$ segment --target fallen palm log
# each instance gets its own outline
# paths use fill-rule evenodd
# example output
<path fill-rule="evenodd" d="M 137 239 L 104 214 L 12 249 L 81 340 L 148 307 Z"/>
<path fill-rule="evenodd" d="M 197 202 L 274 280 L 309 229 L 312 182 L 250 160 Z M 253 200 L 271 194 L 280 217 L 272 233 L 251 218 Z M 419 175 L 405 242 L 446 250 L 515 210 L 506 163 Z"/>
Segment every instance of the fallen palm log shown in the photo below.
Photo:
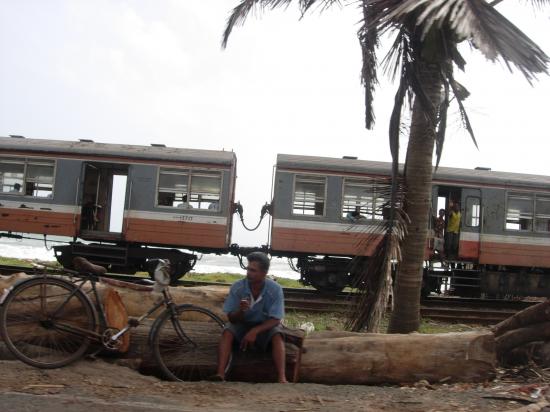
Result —
<path fill-rule="evenodd" d="M 170 287 L 169 290 L 175 304 L 189 304 L 202 307 L 208 309 L 221 318 L 226 319 L 222 309 L 225 298 L 227 294 L 227 288 L 222 286 L 200 286 L 196 287 Z M 106 284 L 118 292 L 126 308 L 128 315 L 136 317 L 143 315 L 147 309 L 153 306 L 161 296 L 153 292 L 152 287 L 131 284 L 127 282 L 117 281 L 110 279 L 102 279 L 102 283 L 98 284 L 98 290 L 102 296 Z M 157 315 L 164 309 L 162 307 L 153 315 Z"/>
<path fill-rule="evenodd" d="M 496 348 L 497 356 L 502 363 L 507 364 L 529 359 L 533 351 L 532 344 L 536 342 L 542 343 L 550 341 L 550 299 L 535 305 L 531 306 L 523 310 L 494 326 L 492 330 L 495 336 Z"/>
<path fill-rule="evenodd" d="M 217 351 L 222 329 L 214 322 L 206 322 L 196 319 L 191 321 L 179 318 L 184 331 L 190 341 L 182 340 L 172 328 L 168 327 L 161 333 L 158 345 L 169 368 L 175 370 L 179 369 L 186 374 L 187 379 L 203 379 L 215 373 L 217 364 Z M 275 382 L 277 378 L 270 352 L 252 349 L 244 352 L 235 349 L 227 380 L 258 382 Z M 153 356 L 149 338 L 149 332 L 153 322 L 147 319 L 140 325 L 131 331 L 130 345 L 128 351 L 119 357 L 125 360 L 134 360 L 123 363 L 146 374 L 159 375 L 159 368 Z M 292 382 L 297 382 L 299 378 L 299 370 L 301 354 L 301 349 L 305 335 L 304 331 L 297 329 L 285 329 L 286 367 L 287 379 Z"/>
<path fill-rule="evenodd" d="M 489 332 L 475 332 L 429 335 L 415 334 L 403 335 L 366 334 L 346 332 L 325 332 L 321 334 L 314 334 L 305 340 L 300 363 L 300 351 L 292 353 L 290 348 L 287 362 L 293 375 L 288 378 L 293 381 L 298 375 L 298 381 L 334 384 L 361 384 L 414 382 L 423 379 L 430 382 L 445 381 L 483 381 L 493 377 L 495 362 L 495 346 L 493 334 Z M 203 371 L 196 375 L 202 377 L 216 364 L 216 349 L 221 330 L 219 326 L 213 325 L 212 331 L 200 336 L 208 336 L 209 342 L 201 341 L 203 350 L 195 357 L 173 344 L 178 340 L 170 330 L 163 335 L 163 347 L 173 349 L 173 355 L 167 358 L 172 365 L 197 367 Z M 227 289 L 198 287 L 194 288 L 171 288 L 172 295 L 177 303 L 191 303 L 220 312 Z M 131 360 L 137 367 L 161 375 L 152 358 L 148 340 L 150 322 L 146 323 L 132 333 L 127 353 L 121 356 Z M 271 377 L 261 378 L 261 373 L 272 373 L 274 368 L 270 357 L 263 357 L 259 362 L 236 358 L 232 378 L 246 381 L 275 380 Z M 130 316 L 140 316 L 157 298 L 149 292 L 119 287 L 109 284 L 118 292 Z M 200 325 L 186 326 L 192 335 L 194 328 L 204 328 Z M 105 294 L 106 286 L 98 285 L 100 292 Z"/>
<path fill-rule="evenodd" d="M 472 332 L 426 335 L 419 334 L 401 335 L 369 334 L 343 332 L 323 332 L 306 338 L 301 352 L 297 341 L 287 341 L 287 379 L 293 381 L 332 384 L 363 384 L 415 382 L 424 379 L 430 382 L 446 381 L 477 382 L 494 378 L 496 360 L 493 335 L 487 332 Z M 232 370 L 228 377 L 231 380 L 258 382 L 276 381 L 274 367 L 269 353 L 251 352 L 236 352 Z M 173 344 L 172 366 L 195 368 L 196 376 L 206 376 L 214 370 L 218 338 L 211 336 L 208 344 L 202 340 L 199 355 L 188 354 L 185 348 Z M 147 341 L 147 330 L 143 327 L 131 335 L 131 347 L 125 358 L 142 356 L 150 350 Z M 153 373 L 156 367 L 150 356 L 144 356 L 141 363 L 135 363 L 133 367 Z M 212 335 L 220 331 L 212 330 Z M 191 335 L 196 333 L 190 328 Z"/>
<path fill-rule="evenodd" d="M 494 326 L 491 329 L 496 337 L 504 334 L 504 333 L 514 329 L 519 329 L 531 325 L 550 321 L 550 299 L 529 307 L 517 313 Z"/>
<path fill-rule="evenodd" d="M 137 317 L 142 315 L 159 299 L 160 295 L 153 292 L 152 287 L 140 285 L 136 285 L 129 283 L 106 278 L 102 278 L 101 282 L 97 284 L 97 289 L 101 299 L 109 288 L 114 289 L 120 296 L 129 316 Z M 227 288 L 215 286 L 199 286 L 197 287 L 170 287 L 169 290 L 172 296 L 173 300 L 176 304 L 191 304 L 207 308 L 220 317 L 225 317 L 221 309 L 225 298 L 227 294 Z M 19 273 L 8 276 L 0 276 L 0 296 L 8 289 L 19 281 L 32 277 L 23 273 Z M 84 288 L 85 292 L 90 292 L 90 285 L 88 283 Z M 158 316 L 162 308 L 153 314 Z"/>
<path fill-rule="evenodd" d="M 331 332 L 324 332 L 320 334 L 314 334 L 306 339 L 300 367 L 300 381 L 330 384 L 346 383 L 351 384 L 395 383 L 414 382 L 424 379 L 430 382 L 446 381 L 457 381 L 474 382 L 487 380 L 494 376 L 496 360 L 493 334 L 489 332 L 473 332 L 434 334 L 410 334 L 406 335 L 392 334 L 334 333 L 338 337 L 331 338 Z"/>

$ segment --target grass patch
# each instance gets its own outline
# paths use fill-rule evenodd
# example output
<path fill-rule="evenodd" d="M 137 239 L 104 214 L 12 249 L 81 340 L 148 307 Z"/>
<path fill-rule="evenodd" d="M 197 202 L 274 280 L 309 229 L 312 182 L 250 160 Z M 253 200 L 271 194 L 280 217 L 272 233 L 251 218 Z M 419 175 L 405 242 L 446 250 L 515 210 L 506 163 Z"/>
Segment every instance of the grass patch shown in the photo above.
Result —
<path fill-rule="evenodd" d="M 17 266 L 32 267 L 32 265 L 33 261 L 29 260 L 17 259 L 19 258 L 0 257 L 0 264 L 3 265 L 10 265 Z M 54 264 L 54 261 L 50 263 Z"/>
<path fill-rule="evenodd" d="M 62 266 L 56 261 L 43 261 L 36 259 L 24 259 L 5 257 L 0 257 L 0 265 L 10 265 L 15 266 L 32 267 L 33 264 L 43 264 L 49 266 L 58 267 Z"/>
<path fill-rule="evenodd" d="M 346 319 L 341 313 L 311 313 L 295 311 L 286 311 L 285 323 L 288 328 L 299 328 L 303 323 L 310 322 L 315 326 L 315 331 L 321 331 L 328 330 L 339 331 L 344 330 L 344 326 Z"/>
<path fill-rule="evenodd" d="M 196 273 L 192 272 L 185 275 L 182 280 L 211 282 L 231 284 L 246 277 L 243 275 L 231 273 Z M 287 288 L 310 288 L 312 287 L 307 287 L 300 283 L 298 280 L 273 276 L 272 278 L 279 284 L 283 287 Z"/>
<path fill-rule="evenodd" d="M 418 333 L 431 334 L 439 333 L 460 332 L 471 331 L 479 328 L 479 326 L 469 325 L 458 323 L 447 323 L 441 322 L 426 318 L 422 318 Z"/>
<path fill-rule="evenodd" d="M 235 282 L 244 278 L 244 275 L 235 274 L 231 273 L 225 273 L 217 272 L 215 273 L 189 273 L 184 276 L 181 280 L 186 281 L 184 280 L 194 281 L 211 282 L 231 284 Z"/>
<path fill-rule="evenodd" d="M 347 318 L 341 313 L 336 312 L 332 313 L 311 313 L 296 311 L 287 311 L 285 318 L 285 325 L 291 328 L 299 328 L 303 323 L 310 322 L 315 326 L 315 331 L 341 331 L 345 330 L 345 325 Z M 468 325 L 457 323 L 445 323 L 436 321 L 429 319 L 423 318 L 418 333 L 428 334 L 471 331 L 479 328 L 478 326 Z M 380 329 L 380 333 L 386 333 L 389 321 L 389 314 L 382 319 Z"/>

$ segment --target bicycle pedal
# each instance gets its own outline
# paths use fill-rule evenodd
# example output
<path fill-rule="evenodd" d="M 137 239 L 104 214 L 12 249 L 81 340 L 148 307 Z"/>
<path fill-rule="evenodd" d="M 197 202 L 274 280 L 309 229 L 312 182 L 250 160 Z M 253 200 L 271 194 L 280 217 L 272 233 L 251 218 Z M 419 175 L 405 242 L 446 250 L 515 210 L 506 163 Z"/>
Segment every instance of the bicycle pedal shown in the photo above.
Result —
<path fill-rule="evenodd" d="M 136 327 L 139 326 L 140 323 L 138 319 L 136 318 L 129 317 L 128 320 L 128 325 L 132 327 Z"/>

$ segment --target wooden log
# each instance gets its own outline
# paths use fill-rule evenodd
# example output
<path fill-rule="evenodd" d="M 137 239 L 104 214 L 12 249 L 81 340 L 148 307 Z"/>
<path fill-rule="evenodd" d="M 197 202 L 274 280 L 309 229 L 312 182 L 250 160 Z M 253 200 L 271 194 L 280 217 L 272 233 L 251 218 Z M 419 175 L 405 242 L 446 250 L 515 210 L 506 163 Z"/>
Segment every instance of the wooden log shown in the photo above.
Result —
<path fill-rule="evenodd" d="M 505 358 L 509 351 L 515 348 L 528 343 L 538 341 L 545 341 L 550 340 L 550 321 L 530 325 L 521 328 L 513 329 L 503 333 L 495 338 L 497 355 L 501 358 Z"/>
<path fill-rule="evenodd" d="M 222 310 L 223 305 L 227 292 L 227 288 L 215 286 L 202 286 L 198 287 L 170 287 L 170 292 L 172 296 L 173 300 L 176 304 L 191 304 L 208 309 L 223 319 L 225 319 L 225 315 Z M 151 292 L 140 292 L 125 288 L 113 287 L 120 295 L 125 306 L 129 316 L 140 316 L 158 300 L 160 296 Z M 159 315 L 163 308 L 154 313 L 154 317 Z"/>
<path fill-rule="evenodd" d="M 201 345 L 197 348 L 181 343 L 173 330 L 163 336 L 165 345 L 171 347 L 168 367 L 173 368 L 186 368 L 186 371 L 192 370 L 193 378 L 197 380 L 205 378 L 215 373 L 217 365 L 217 353 L 221 330 L 215 325 L 207 325 L 203 322 L 187 323 L 185 325 L 185 332 L 194 337 L 202 336 L 197 341 Z M 249 350 L 245 352 L 234 350 L 233 359 L 227 379 L 231 381 L 266 382 L 277 382 L 277 376 L 270 352 L 265 352 L 257 350 Z M 139 359 L 139 362 L 124 363 L 133 368 L 149 374 L 159 375 L 159 370 L 148 343 L 149 326 L 147 322 L 132 331 L 130 350 L 121 356 L 123 360 Z M 304 332 L 300 330 L 287 330 L 288 335 L 285 340 L 286 352 L 286 365 L 287 379 L 292 382 L 297 382 L 299 378 L 299 370 L 301 354 L 301 342 L 303 342 Z"/>
<path fill-rule="evenodd" d="M 442 381 L 483 381 L 493 377 L 496 360 L 494 335 L 489 332 L 472 332 L 426 335 L 419 334 L 401 335 L 367 334 L 344 332 L 324 332 L 320 334 L 313 334 L 305 341 L 299 373 L 299 381 L 332 384 L 362 384 L 414 382 L 423 379 L 433 382 Z M 196 288 L 170 288 L 176 303 L 192 303 L 215 310 L 219 315 L 227 290 L 223 288 L 200 287 Z M 139 292 L 124 288 L 115 288 L 120 295 L 130 316 L 139 316 L 157 298 L 148 292 Z M 131 358 L 141 352 L 142 356 L 141 367 L 155 367 L 151 363 L 150 350 L 147 345 L 148 328 L 142 327 L 140 334 L 134 331 L 127 357 Z M 261 367 L 247 368 L 246 374 L 238 378 L 258 382 L 258 369 L 274 370 L 270 359 L 265 359 Z M 219 326 L 216 331 L 211 331 L 212 346 L 210 344 L 209 367 L 215 363 L 215 351 L 220 334 Z M 106 288 L 100 285 L 100 290 L 103 294 Z M 174 355 L 174 360 L 179 362 L 179 355 Z M 191 362 L 199 363 L 197 358 Z"/>
<path fill-rule="evenodd" d="M 536 324 L 548 321 L 550 321 L 550 299 L 529 307 L 504 320 L 491 328 L 495 336 L 497 337 L 511 330 L 525 327 L 532 324 Z"/>
<path fill-rule="evenodd" d="M 191 304 L 203 307 L 209 309 L 214 313 L 223 319 L 225 316 L 222 310 L 224 300 L 227 294 L 227 288 L 222 286 L 200 286 L 198 287 L 170 287 L 169 290 L 172 296 L 173 300 L 176 304 Z M 109 278 L 107 286 L 102 283 L 97 283 L 97 288 L 101 299 L 108 287 L 113 288 L 120 296 L 129 316 L 139 317 L 158 300 L 161 295 L 150 292 L 150 288 L 146 287 L 146 290 L 135 290 L 135 286 L 127 282 L 113 282 Z M 9 276 L 0 276 L 0 296 L 7 289 L 18 281 L 31 277 L 23 273 L 19 273 Z M 157 315 L 161 312 L 162 308 L 154 313 L 153 317 Z M 89 284 L 83 289 L 89 292 Z"/>
<path fill-rule="evenodd" d="M 19 281 L 30 277 L 30 276 L 22 272 L 21 272 L 6 276 L 0 275 L 0 296 L 2 296 L 6 290 L 10 288 L 12 286 Z"/>
<path fill-rule="evenodd" d="M 430 382 L 447 381 L 463 381 L 468 382 L 489 380 L 494 376 L 496 360 L 494 338 L 492 333 L 482 332 L 465 332 L 427 335 L 419 334 L 400 335 L 396 334 L 357 334 L 343 337 L 331 338 L 325 332 L 321 338 L 315 338 L 315 333 L 306 339 L 300 367 L 300 381 L 330 384 L 364 384 L 413 382 L 424 379 Z"/>

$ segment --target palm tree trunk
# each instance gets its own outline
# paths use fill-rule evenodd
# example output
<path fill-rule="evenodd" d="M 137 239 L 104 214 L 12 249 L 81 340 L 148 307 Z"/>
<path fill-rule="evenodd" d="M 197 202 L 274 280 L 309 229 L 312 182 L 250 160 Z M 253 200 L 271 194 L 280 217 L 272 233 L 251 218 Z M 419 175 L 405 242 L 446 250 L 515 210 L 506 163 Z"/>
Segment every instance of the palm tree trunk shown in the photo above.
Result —
<path fill-rule="evenodd" d="M 420 322 L 420 296 L 422 281 L 423 265 L 427 239 L 429 216 L 431 201 L 432 163 L 435 135 L 435 113 L 428 113 L 416 96 L 414 103 L 407 154 L 405 174 L 406 193 L 405 198 L 405 209 L 410 219 L 408 227 L 408 232 L 403 242 L 402 253 L 402 260 L 399 265 L 394 295 L 394 308 L 388 329 L 388 333 L 408 333 L 418 329 Z M 440 102 L 442 87 L 438 66 L 425 63 L 420 65 L 419 80 L 433 107 L 437 108 Z"/>

